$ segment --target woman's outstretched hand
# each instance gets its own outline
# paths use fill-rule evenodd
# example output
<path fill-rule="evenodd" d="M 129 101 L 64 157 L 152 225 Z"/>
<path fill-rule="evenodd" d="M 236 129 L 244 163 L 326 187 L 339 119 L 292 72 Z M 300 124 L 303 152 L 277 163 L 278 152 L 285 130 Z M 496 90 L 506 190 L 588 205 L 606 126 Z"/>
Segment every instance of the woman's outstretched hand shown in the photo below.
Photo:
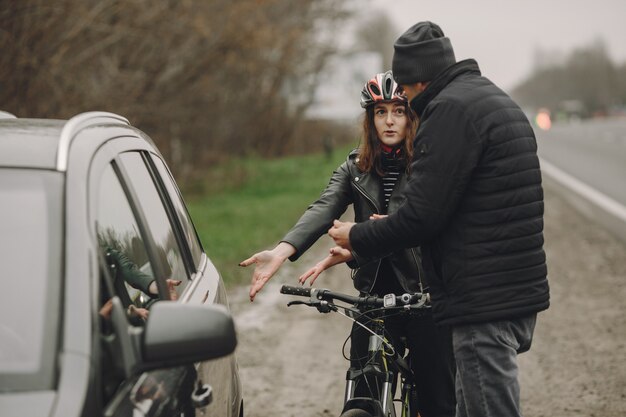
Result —
<path fill-rule="evenodd" d="M 325 270 L 337 264 L 347 262 L 353 259 L 353 257 L 350 251 L 337 246 L 330 249 L 329 255 L 299 277 L 299 282 L 304 285 L 309 278 L 309 285 L 313 285 L 318 276 Z"/>
<path fill-rule="evenodd" d="M 239 265 L 245 267 L 256 263 L 251 282 L 251 287 L 249 293 L 250 301 L 254 301 L 255 296 L 259 292 L 278 270 L 288 257 L 294 254 L 296 250 L 293 246 L 285 242 L 281 242 L 273 249 L 260 252 L 241 262 Z"/>

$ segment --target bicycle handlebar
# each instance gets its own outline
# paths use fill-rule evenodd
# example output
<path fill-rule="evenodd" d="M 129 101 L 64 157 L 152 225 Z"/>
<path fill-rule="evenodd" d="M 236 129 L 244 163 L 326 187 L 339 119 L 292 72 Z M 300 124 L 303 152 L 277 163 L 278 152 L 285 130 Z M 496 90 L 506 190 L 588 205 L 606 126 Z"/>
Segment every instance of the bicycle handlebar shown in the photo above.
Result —
<path fill-rule="evenodd" d="M 280 292 L 283 294 L 307 297 L 318 300 L 322 300 L 330 302 L 337 300 L 346 302 L 360 308 L 376 308 L 381 307 L 385 308 L 402 307 L 421 307 L 427 304 L 430 300 L 429 293 L 424 293 L 404 294 L 400 296 L 393 294 L 388 294 L 381 298 L 373 296 L 358 297 L 336 292 L 326 289 L 318 289 L 314 288 L 298 287 L 287 285 L 282 285 Z"/>

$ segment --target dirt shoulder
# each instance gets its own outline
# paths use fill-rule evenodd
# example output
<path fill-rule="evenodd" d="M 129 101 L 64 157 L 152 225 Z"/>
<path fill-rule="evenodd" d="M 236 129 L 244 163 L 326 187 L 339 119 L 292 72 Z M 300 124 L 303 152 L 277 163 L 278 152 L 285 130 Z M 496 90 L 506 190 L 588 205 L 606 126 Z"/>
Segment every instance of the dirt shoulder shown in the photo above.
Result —
<path fill-rule="evenodd" d="M 545 233 L 551 295 L 551 308 L 539 315 L 533 346 L 529 352 L 520 357 L 523 405 L 526 417 L 565 417 L 573 416 L 618 417 L 626 414 L 626 245 L 577 212 L 554 192 L 553 188 L 546 188 L 546 200 Z"/>
<path fill-rule="evenodd" d="M 571 416 L 618 417 L 626 416 L 626 252 L 626 245 L 582 216 L 548 187 L 546 193 L 545 235 L 551 293 L 551 308 L 539 315 L 533 346 L 529 352 L 520 356 L 520 374 L 523 410 L 526 417 L 567 417 Z M 281 272 L 252 304 L 247 301 L 247 287 L 231 290 L 230 298 L 239 336 L 238 356 L 244 388 L 246 417 L 286 416 L 311 417 L 338 415 L 341 407 L 347 363 L 340 352 L 351 323 L 336 315 L 323 315 L 304 307 L 285 307 L 289 297 L 277 293 L 282 282 L 294 283 L 301 272 L 324 255 L 331 242 L 324 238 L 298 262 L 286 265 Z M 353 291 L 347 268 L 341 266 L 321 277 L 315 285 L 345 291 Z"/>

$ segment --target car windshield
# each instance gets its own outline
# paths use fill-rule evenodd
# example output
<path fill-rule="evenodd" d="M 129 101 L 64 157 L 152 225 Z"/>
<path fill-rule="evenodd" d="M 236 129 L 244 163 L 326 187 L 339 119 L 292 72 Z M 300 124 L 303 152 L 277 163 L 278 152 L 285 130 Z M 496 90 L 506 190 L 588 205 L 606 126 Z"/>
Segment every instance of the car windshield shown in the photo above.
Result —
<path fill-rule="evenodd" d="M 62 190 L 63 178 L 60 173 L 42 170 L 12 169 L 0 168 L 0 259 L 2 282 L 0 294 L 0 391 L 13 391 L 51 388 L 54 383 L 54 360 L 56 355 L 60 300 L 60 288 L 62 269 L 63 240 L 62 235 Z"/>

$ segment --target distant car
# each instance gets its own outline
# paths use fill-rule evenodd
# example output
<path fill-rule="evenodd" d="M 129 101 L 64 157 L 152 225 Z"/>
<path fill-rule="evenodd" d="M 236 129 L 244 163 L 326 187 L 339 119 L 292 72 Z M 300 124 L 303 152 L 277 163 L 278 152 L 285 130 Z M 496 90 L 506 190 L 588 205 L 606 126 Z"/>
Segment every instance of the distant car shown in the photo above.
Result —
<path fill-rule="evenodd" d="M 68 120 L 22 119 L 0 111 L 0 259 L 2 282 L 0 289 L 0 416 L 186 416 L 243 417 L 243 399 L 235 354 L 236 335 L 221 277 L 204 251 L 174 179 L 151 139 L 119 115 L 101 112 L 82 113 Z"/>

